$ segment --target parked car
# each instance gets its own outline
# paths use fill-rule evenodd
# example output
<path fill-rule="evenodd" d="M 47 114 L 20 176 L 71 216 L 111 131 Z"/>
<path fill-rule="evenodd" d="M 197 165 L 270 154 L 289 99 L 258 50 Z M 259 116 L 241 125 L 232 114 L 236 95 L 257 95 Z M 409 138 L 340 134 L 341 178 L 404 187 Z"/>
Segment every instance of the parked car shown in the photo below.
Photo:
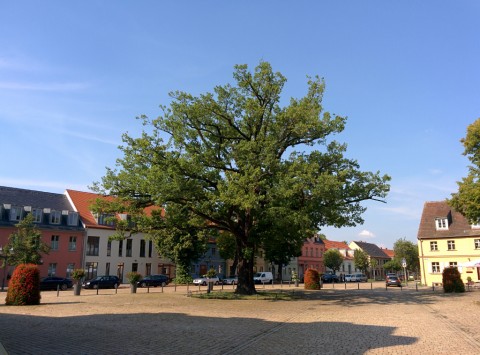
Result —
<path fill-rule="evenodd" d="M 334 274 L 327 273 L 322 275 L 321 280 L 325 283 L 334 283 L 339 282 L 339 277 L 335 274 Z"/>
<path fill-rule="evenodd" d="M 120 279 L 116 276 L 110 276 L 106 275 L 104 276 L 98 276 L 95 278 L 84 282 L 83 285 L 84 288 L 96 289 L 101 288 L 116 288 L 121 284 Z"/>
<path fill-rule="evenodd" d="M 40 284 L 40 289 L 43 290 L 57 290 L 58 288 L 61 290 L 66 290 L 73 287 L 73 281 L 70 279 L 51 276 L 53 277 L 45 277 L 41 279 Z"/>
<path fill-rule="evenodd" d="M 346 274 L 344 278 L 345 282 L 351 282 L 351 276 L 353 275 L 349 274 Z"/>
<path fill-rule="evenodd" d="M 396 286 L 401 287 L 401 280 L 396 276 L 388 276 L 386 280 L 386 286 Z"/>
<path fill-rule="evenodd" d="M 218 285 L 220 282 L 219 278 L 217 276 L 209 278 L 205 277 L 194 278 L 193 283 L 196 285 L 207 285 L 208 282 L 212 282 L 216 285 Z"/>
<path fill-rule="evenodd" d="M 259 272 L 254 275 L 254 283 L 258 284 L 267 283 L 272 283 L 273 285 L 273 276 L 272 272 Z"/>
<path fill-rule="evenodd" d="M 225 278 L 222 280 L 223 284 L 228 285 L 234 285 L 238 284 L 238 276 L 230 276 L 232 277 Z"/>
<path fill-rule="evenodd" d="M 140 287 L 152 287 L 162 286 L 162 287 L 166 286 L 169 282 L 169 278 L 165 275 L 160 274 L 158 275 L 152 275 L 146 276 L 140 280 L 138 281 L 137 285 Z"/>
<path fill-rule="evenodd" d="M 357 273 L 351 275 L 351 282 L 367 282 L 368 279 L 366 275 L 365 274 Z"/>

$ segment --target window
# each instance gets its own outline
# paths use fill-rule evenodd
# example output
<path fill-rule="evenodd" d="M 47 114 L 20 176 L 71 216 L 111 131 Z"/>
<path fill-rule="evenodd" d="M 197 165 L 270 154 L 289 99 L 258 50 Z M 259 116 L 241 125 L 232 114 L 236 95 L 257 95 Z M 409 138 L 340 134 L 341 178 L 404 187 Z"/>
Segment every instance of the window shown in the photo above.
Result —
<path fill-rule="evenodd" d="M 69 263 L 67 266 L 66 273 L 66 277 L 69 278 L 70 278 L 73 271 L 75 267 L 75 264 L 73 263 Z"/>
<path fill-rule="evenodd" d="M 87 246 L 86 255 L 91 256 L 98 256 L 99 254 L 99 241 L 100 237 L 93 236 L 89 236 L 87 240 Z"/>
<path fill-rule="evenodd" d="M 68 250 L 71 251 L 75 251 L 76 249 L 77 239 L 78 238 L 74 236 L 70 236 L 69 241 L 69 245 Z"/>
<path fill-rule="evenodd" d="M 51 250 L 58 250 L 59 246 L 59 236 L 57 235 L 52 235 L 51 238 Z"/>
<path fill-rule="evenodd" d="M 107 243 L 107 256 L 111 256 L 111 250 L 112 242 L 109 240 Z"/>
<path fill-rule="evenodd" d="M 447 249 L 450 250 L 455 250 L 455 241 L 453 240 L 448 240 L 447 243 Z"/>
<path fill-rule="evenodd" d="M 49 217 L 50 224 L 60 224 L 61 222 L 61 211 L 52 210 L 50 213 L 50 219 Z"/>
<path fill-rule="evenodd" d="M 431 241 L 430 244 L 430 250 L 433 251 L 438 251 L 438 246 L 437 241 Z"/>
<path fill-rule="evenodd" d="M 145 274 L 146 276 L 151 275 L 151 263 L 146 263 L 145 270 Z"/>
<path fill-rule="evenodd" d="M 78 224 L 78 212 L 69 212 L 68 215 L 68 219 L 67 224 L 70 226 L 77 226 Z"/>
<path fill-rule="evenodd" d="M 440 267 L 439 262 L 432 262 L 432 273 L 440 273 Z"/>
<path fill-rule="evenodd" d="M 458 266 L 457 262 L 449 262 L 449 266 L 452 267 L 453 267 L 457 268 Z"/>
<path fill-rule="evenodd" d="M 138 270 L 138 263 L 132 263 L 132 272 L 137 272 Z"/>
<path fill-rule="evenodd" d="M 36 223 L 41 223 L 42 221 L 43 212 L 42 209 L 38 208 L 33 208 L 31 213 L 32 213 L 33 218 L 33 222 Z"/>
<path fill-rule="evenodd" d="M 118 256 L 121 257 L 122 257 L 123 251 L 123 240 L 120 240 L 119 243 L 119 247 Z"/>
<path fill-rule="evenodd" d="M 211 248 L 211 256 L 215 256 L 216 252 L 216 248 Z"/>
<path fill-rule="evenodd" d="M 436 229 L 439 230 L 444 230 L 448 229 L 448 218 L 436 218 L 435 221 L 436 225 Z"/>
<path fill-rule="evenodd" d="M 140 252 L 139 256 L 141 257 L 145 257 L 146 245 L 146 244 L 145 240 L 141 239 L 140 242 Z"/>
<path fill-rule="evenodd" d="M 23 218 L 22 217 L 23 208 L 20 207 L 12 206 L 10 210 L 10 221 L 19 221 Z"/>
<path fill-rule="evenodd" d="M 475 249 L 480 249 L 480 239 L 475 239 L 474 241 Z"/>
<path fill-rule="evenodd" d="M 85 279 L 88 280 L 96 277 L 97 275 L 98 263 L 96 262 L 86 262 L 86 275 Z"/>
<path fill-rule="evenodd" d="M 126 257 L 132 257 L 132 241 L 133 243 L 132 239 L 127 239 L 126 250 Z"/>
<path fill-rule="evenodd" d="M 98 214 L 99 213 L 95 214 L 95 218 L 97 219 L 97 223 L 101 225 L 112 226 L 114 226 L 114 216 L 115 215 L 111 214 L 102 213 Z"/>
<path fill-rule="evenodd" d="M 148 256 L 150 258 L 152 257 L 153 243 L 150 239 L 149 243 Z"/>
<path fill-rule="evenodd" d="M 54 276 L 56 275 L 56 271 L 57 265 L 56 263 L 50 263 L 48 269 L 48 276 Z"/>
<path fill-rule="evenodd" d="M 106 264 L 105 275 L 110 275 L 110 262 L 107 262 Z"/>

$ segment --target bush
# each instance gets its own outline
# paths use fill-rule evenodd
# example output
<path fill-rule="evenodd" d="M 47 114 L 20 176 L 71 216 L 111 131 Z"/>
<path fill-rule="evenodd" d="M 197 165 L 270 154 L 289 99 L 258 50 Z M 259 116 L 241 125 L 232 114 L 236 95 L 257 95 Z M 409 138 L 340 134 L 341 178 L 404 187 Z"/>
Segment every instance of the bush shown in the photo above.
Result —
<path fill-rule="evenodd" d="M 140 273 L 136 272 L 128 272 L 126 276 L 127 279 L 130 284 L 135 284 L 142 279 L 142 275 Z"/>
<path fill-rule="evenodd" d="M 40 274 L 36 265 L 32 264 L 20 264 L 15 269 L 9 284 L 6 300 L 6 305 L 36 305 L 40 304 Z"/>
<path fill-rule="evenodd" d="M 74 269 L 71 274 L 71 276 L 74 280 L 78 281 L 85 277 L 85 271 L 82 269 Z"/>
<path fill-rule="evenodd" d="M 320 288 L 320 276 L 318 271 L 313 269 L 308 269 L 305 271 L 304 278 L 304 289 L 315 290 L 321 289 Z"/>
<path fill-rule="evenodd" d="M 449 267 L 444 269 L 442 276 L 443 287 L 445 293 L 459 292 L 465 292 L 465 286 L 461 278 L 461 275 L 456 267 Z"/>

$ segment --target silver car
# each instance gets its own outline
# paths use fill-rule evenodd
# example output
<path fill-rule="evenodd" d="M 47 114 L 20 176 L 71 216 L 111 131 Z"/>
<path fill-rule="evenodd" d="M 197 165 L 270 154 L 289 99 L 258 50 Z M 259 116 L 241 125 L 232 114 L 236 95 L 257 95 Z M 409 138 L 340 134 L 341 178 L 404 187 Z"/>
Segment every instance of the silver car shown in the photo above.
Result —
<path fill-rule="evenodd" d="M 355 273 L 357 274 L 352 274 L 350 279 L 352 283 L 353 282 L 367 282 L 367 280 L 368 280 L 366 275 L 361 273 Z"/>

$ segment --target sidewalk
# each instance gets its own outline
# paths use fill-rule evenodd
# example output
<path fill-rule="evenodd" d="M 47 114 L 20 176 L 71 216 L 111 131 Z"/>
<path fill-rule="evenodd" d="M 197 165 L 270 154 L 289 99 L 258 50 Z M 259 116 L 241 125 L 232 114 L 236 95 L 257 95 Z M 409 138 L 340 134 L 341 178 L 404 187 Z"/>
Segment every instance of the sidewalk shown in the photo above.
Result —
<path fill-rule="evenodd" d="M 385 288 L 380 284 L 369 285 L 364 283 L 359 286 L 353 283 L 352 288 L 342 289 L 329 285 L 320 291 L 306 292 L 306 298 L 288 301 L 256 300 L 205 300 L 187 296 L 187 287 L 178 287 L 176 293 L 172 286 L 162 289 L 139 289 L 138 294 L 131 294 L 126 286 L 117 290 L 98 290 L 82 290 L 81 296 L 73 296 L 73 291 L 57 292 L 43 292 L 40 306 L 14 307 L 0 304 L 0 340 L 8 354 L 248 354 L 256 353 L 271 354 L 444 354 L 451 353 L 480 354 L 480 292 L 467 292 L 463 294 L 447 294 L 427 288 L 417 291 L 413 288 Z M 266 290 L 303 292 L 302 288 L 266 286 Z M 197 292 L 199 287 L 189 288 Z"/>

